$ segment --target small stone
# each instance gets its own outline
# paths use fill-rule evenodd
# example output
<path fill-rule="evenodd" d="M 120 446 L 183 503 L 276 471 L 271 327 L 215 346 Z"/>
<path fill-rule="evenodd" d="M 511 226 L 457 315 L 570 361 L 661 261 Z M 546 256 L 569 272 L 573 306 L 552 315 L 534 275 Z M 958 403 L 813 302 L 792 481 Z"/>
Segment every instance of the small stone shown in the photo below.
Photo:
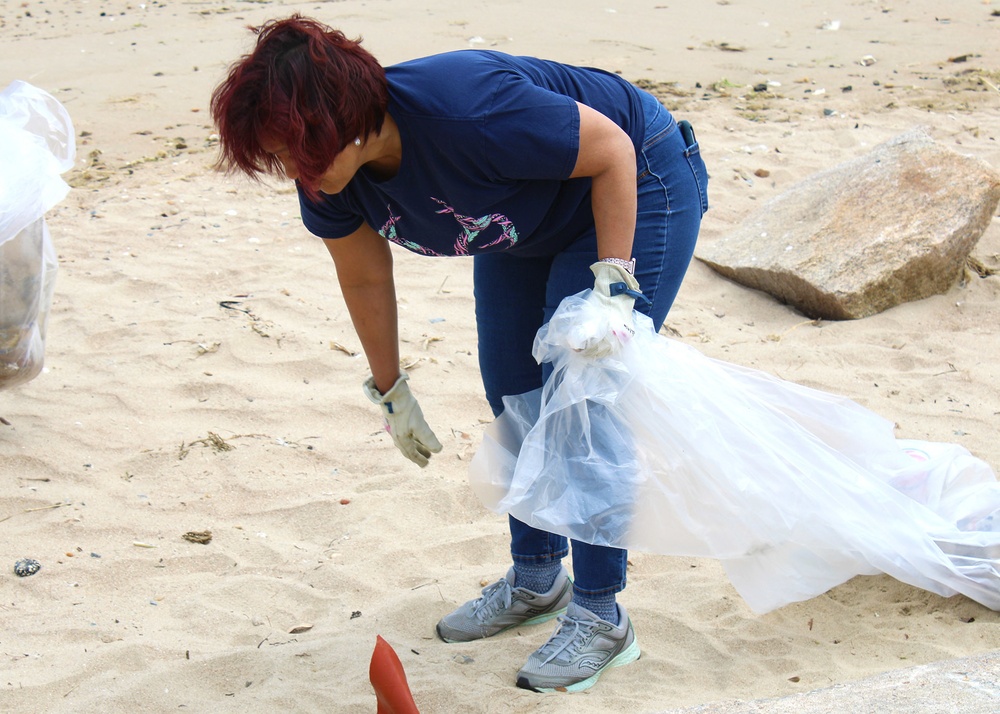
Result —
<path fill-rule="evenodd" d="M 16 562 L 14 566 L 14 573 L 19 577 L 25 577 L 33 575 L 41 569 L 41 564 L 37 560 L 29 558 L 24 558 Z"/>

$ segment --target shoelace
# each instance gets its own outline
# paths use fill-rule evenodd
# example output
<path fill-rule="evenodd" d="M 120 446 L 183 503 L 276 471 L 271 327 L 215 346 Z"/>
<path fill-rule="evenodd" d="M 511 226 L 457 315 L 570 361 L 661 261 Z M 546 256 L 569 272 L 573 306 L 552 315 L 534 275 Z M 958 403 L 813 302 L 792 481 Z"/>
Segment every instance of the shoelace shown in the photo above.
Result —
<path fill-rule="evenodd" d="M 480 622 L 484 622 L 503 609 L 510 608 L 512 601 L 512 587 L 505 577 L 482 590 L 482 595 L 473 606 L 474 615 Z"/>
<path fill-rule="evenodd" d="M 569 650 L 569 657 L 572 658 L 583 644 L 597 627 L 599 623 L 594 621 L 575 618 L 564 614 L 559 619 L 559 627 L 550 639 L 540 649 L 539 653 L 542 654 L 551 648 L 551 652 L 542 663 L 543 666 L 553 661 L 558 655 Z"/>

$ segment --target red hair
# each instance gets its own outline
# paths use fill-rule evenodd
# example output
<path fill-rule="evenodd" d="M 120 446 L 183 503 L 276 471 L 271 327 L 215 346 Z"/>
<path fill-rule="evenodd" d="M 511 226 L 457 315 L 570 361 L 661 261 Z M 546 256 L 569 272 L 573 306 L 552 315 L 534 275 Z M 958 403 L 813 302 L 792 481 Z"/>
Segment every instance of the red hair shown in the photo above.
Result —
<path fill-rule="evenodd" d="M 384 70 L 375 58 L 360 46 L 360 40 L 350 40 L 341 32 L 316 21 L 296 14 L 284 20 L 272 20 L 250 30 L 257 35 L 256 47 L 232 66 L 227 77 L 213 92 L 210 109 L 220 135 L 221 155 L 218 165 L 230 171 L 238 170 L 255 179 L 262 174 L 282 174 L 282 162 L 261 147 L 261 141 L 283 141 L 296 165 L 300 183 L 308 196 L 317 199 L 319 180 L 341 150 L 357 137 L 381 130 L 388 101 L 388 90 Z"/>

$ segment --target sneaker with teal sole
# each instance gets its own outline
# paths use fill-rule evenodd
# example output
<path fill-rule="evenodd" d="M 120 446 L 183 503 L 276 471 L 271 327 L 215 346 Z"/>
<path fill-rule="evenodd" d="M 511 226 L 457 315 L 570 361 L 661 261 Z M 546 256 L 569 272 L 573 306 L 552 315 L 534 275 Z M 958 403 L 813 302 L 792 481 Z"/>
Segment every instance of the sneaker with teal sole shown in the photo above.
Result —
<path fill-rule="evenodd" d="M 515 627 L 535 624 L 549 620 L 563 614 L 572 597 L 572 583 L 566 568 L 562 567 L 551 589 L 545 593 L 538 593 L 516 586 L 514 568 L 510 569 L 505 577 L 483 589 L 479 598 L 467 602 L 440 620 L 436 627 L 437 634 L 445 643 L 466 642 L 490 637 Z"/>
<path fill-rule="evenodd" d="M 624 608 L 618 603 L 619 622 L 617 626 L 600 619 L 588 610 L 571 602 L 552 637 L 530 657 L 517 676 L 517 687 L 538 692 L 578 692 L 592 687 L 606 670 L 628 664 L 640 658 L 640 650 L 632 625 Z"/>

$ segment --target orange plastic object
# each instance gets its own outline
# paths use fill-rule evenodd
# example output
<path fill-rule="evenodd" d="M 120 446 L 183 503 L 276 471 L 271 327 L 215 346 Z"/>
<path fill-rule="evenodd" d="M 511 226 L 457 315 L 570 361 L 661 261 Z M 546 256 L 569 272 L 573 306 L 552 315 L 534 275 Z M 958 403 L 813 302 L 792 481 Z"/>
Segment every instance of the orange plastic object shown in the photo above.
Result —
<path fill-rule="evenodd" d="M 408 685 L 403 667 L 395 651 L 381 636 L 378 635 L 370 664 L 369 675 L 378 701 L 377 714 L 419 714 Z"/>

